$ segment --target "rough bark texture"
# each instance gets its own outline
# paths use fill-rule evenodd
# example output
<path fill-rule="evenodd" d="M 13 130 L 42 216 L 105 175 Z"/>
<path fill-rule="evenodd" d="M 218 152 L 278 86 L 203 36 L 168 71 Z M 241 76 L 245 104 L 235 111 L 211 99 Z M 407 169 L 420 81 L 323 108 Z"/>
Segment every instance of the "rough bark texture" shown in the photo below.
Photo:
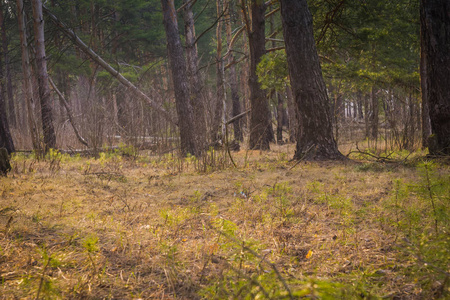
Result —
<path fill-rule="evenodd" d="M 7 99 L 8 107 L 8 117 L 9 123 L 12 127 L 16 127 L 17 124 L 13 93 L 12 86 L 9 57 L 8 52 L 8 42 L 4 17 L 3 12 L 3 3 L 4 2 L 0 1 L 0 21 L 1 31 L 2 47 L 5 69 L 5 78 L 4 82 L 6 82 Z M 6 99 L 4 99 L 4 100 L 6 104 Z"/>
<path fill-rule="evenodd" d="M 43 133 L 44 151 L 46 151 L 51 148 L 56 148 L 56 136 L 53 124 L 53 116 L 51 104 L 47 67 L 44 39 L 44 22 L 42 10 L 42 4 L 41 0 L 32 0 L 35 47 L 36 51 L 35 55 L 36 59 L 38 83 L 39 95 L 41 107 L 41 113 Z"/>
<path fill-rule="evenodd" d="M 16 0 L 18 13 L 17 17 L 19 25 L 19 31 L 21 47 L 22 61 L 23 80 L 23 84 L 25 95 L 25 99 L 27 111 L 27 119 L 32 141 L 33 147 L 34 150 L 39 151 L 40 149 L 39 140 L 39 136 L 36 123 L 34 116 L 34 103 L 32 89 L 32 85 L 29 54 L 28 50 L 27 37 L 25 16 L 23 12 L 24 10 L 23 0 Z"/>
<path fill-rule="evenodd" d="M 324 81 L 322 75 L 319 59 L 313 35 L 312 16 L 307 6 L 307 0 L 292 1 L 286 0 L 281 0 L 281 11 L 283 28 L 291 85 L 299 116 L 299 138 L 297 142 L 296 153 L 293 159 L 324 160 L 329 160 L 344 159 L 344 156 L 338 151 L 337 146 L 332 133 L 332 120 L 329 107 L 329 102 Z"/>
<path fill-rule="evenodd" d="M 193 15 L 192 6 L 196 1 L 187 0 L 183 0 L 184 5 L 184 13 L 183 13 L 185 28 L 186 57 L 187 65 L 187 71 L 190 82 L 191 102 L 193 110 L 195 125 L 195 129 L 197 141 L 197 145 L 202 147 L 206 146 L 206 118 L 205 113 L 204 98 L 202 94 L 203 84 L 198 69 L 198 54 L 197 47 L 195 43 L 196 38 L 195 31 L 194 17 Z"/>
<path fill-rule="evenodd" d="M 269 150 L 270 134 L 268 129 L 271 124 L 269 118 L 269 108 L 265 93 L 261 88 L 256 73 L 257 66 L 265 52 L 265 14 L 266 6 L 263 1 L 253 0 L 251 2 L 251 30 L 248 31 L 250 54 L 250 74 L 249 79 L 251 112 L 250 119 L 250 134 L 249 145 L 250 149 L 254 149 Z"/>
<path fill-rule="evenodd" d="M 189 88 L 187 80 L 186 67 L 186 62 L 183 53 L 183 47 L 182 47 L 179 35 L 176 11 L 175 9 L 173 0 L 161 0 L 165 30 L 167 39 L 167 43 L 169 62 L 175 94 L 176 107 L 179 121 L 180 136 L 181 144 L 181 152 L 184 156 L 189 153 L 193 155 L 200 155 L 199 147 L 196 143 L 193 110 L 190 101 L 190 97 Z"/>
<path fill-rule="evenodd" d="M 1 80 L 0 89 L 1 89 L 0 96 L 0 148 L 5 148 L 9 154 L 15 151 L 14 146 L 9 127 L 6 110 L 5 99 L 4 87 L 3 68 L 0 68 L 0 82 Z M 1 59 L 0 61 L 0 67 L 1 65 Z"/>
<path fill-rule="evenodd" d="M 232 46 L 232 36 L 231 17 L 233 10 L 233 5 L 230 0 L 228 0 L 227 3 L 228 7 L 227 11 L 225 15 L 226 23 L 227 40 L 228 48 L 227 53 L 229 53 L 228 58 L 228 63 L 230 66 L 228 70 L 228 79 L 230 87 L 232 104 L 232 118 L 240 114 L 241 114 L 241 108 L 238 85 L 237 77 L 236 72 L 235 59 L 231 48 Z M 234 139 L 237 141 L 243 141 L 243 136 L 241 126 L 241 118 L 233 122 Z"/>
<path fill-rule="evenodd" d="M 14 146 L 9 127 L 9 123 L 7 117 L 5 91 L 5 81 L 2 62 L 2 51 L 0 51 L 0 148 L 5 148 L 9 154 L 15 151 Z M 3 29 L 3 15 L 1 11 L 2 7 L 0 5 L 0 9 L 1 19 L 0 24 Z M 2 167 L 0 171 L 4 174 L 4 168 Z M 0 162 L 3 167 L 3 164 L 0 160 Z"/>
<path fill-rule="evenodd" d="M 426 100 L 428 103 L 432 132 L 428 145 L 430 154 L 435 155 L 450 155 L 450 90 L 449 86 L 450 78 L 450 2 L 447 0 L 422 0 L 421 3 L 420 15 L 422 32 L 422 48 L 426 57 L 424 67 L 424 79 L 426 86 Z"/>

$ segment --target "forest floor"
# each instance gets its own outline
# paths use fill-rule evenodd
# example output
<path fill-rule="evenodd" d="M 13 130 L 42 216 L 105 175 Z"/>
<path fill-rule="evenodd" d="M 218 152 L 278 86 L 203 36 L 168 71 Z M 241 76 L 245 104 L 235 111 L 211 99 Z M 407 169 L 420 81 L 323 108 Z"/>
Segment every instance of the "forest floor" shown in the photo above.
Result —
<path fill-rule="evenodd" d="M 450 292 L 450 169 L 448 164 L 426 161 L 422 153 L 396 153 L 383 163 L 370 161 L 374 157 L 355 155 L 347 162 L 291 162 L 294 145 L 274 146 L 271 152 L 243 151 L 232 153 L 237 169 L 232 165 L 225 152 L 216 151 L 199 161 L 192 157 L 182 159 L 171 156 L 127 156 L 125 150 L 110 154 L 101 153 L 99 159 L 67 156 L 52 151 L 44 161 L 21 155 L 13 157 L 13 169 L 7 178 L 0 178 L 0 299 L 292 299 L 305 298 L 320 299 L 448 299 Z"/>

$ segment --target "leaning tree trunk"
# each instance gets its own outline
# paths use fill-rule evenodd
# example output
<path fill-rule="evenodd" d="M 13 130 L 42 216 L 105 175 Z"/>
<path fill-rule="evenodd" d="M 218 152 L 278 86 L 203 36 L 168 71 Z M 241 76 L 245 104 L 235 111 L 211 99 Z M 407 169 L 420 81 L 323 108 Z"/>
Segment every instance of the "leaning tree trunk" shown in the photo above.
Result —
<path fill-rule="evenodd" d="M 53 114 L 51 104 L 47 67 L 44 39 L 44 22 L 42 10 L 42 4 L 41 0 L 32 0 L 35 47 L 36 51 L 36 59 L 38 83 L 39 95 L 41 107 L 41 112 L 43 133 L 44 151 L 45 153 L 51 148 L 56 148 L 56 136 L 53 124 Z"/>
<path fill-rule="evenodd" d="M 190 81 L 191 99 L 191 103 L 193 110 L 195 126 L 196 136 L 198 140 L 197 143 L 200 147 L 206 145 L 206 127 L 205 104 L 203 94 L 202 96 L 203 83 L 200 77 L 198 66 L 198 56 L 197 47 L 195 42 L 196 40 L 194 18 L 192 7 L 195 1 L 187 0 L 183 0 L 184 6 L 184 15 L 183 13 L 185 28 L 186 52 L 188 76 Z"/>
<path fill-rule="evenodd" d="M 182 155 L 186 155 L 189 153 L 193 155 L 201 155 L 200 147 L 197 144 L 194 122 L 193 110 L 190 101 L 190 97 L 189 86 L 187 81 L 186 62 L 183 53 L 183 48 L 180 41 L 176 11 L 175 9 L 173 0 L 161 0 L 164 24 L 167 40 L 167 44 L 169 60 L 169 64 L 171 72 L 175 95 L 176 106 L 179 123 L 181 146 L 181 151 Z"/>
<path fill-rule="evenodd" d="M 344 159 L 344 157 L 338 150 L 337 145 L 333 137 L 332 128 L 332 119 L 330 114 L 329 103 L 325 85 L 322 74 L 317 51 L 313 35 L 312 16 L 307 6 L 307 0 L 292 1 L 288 0 L 281 0 L 281 9 L 282 21 L 291 85 L 293 92 L 299 115 L 299 136 L 294 159 L 325 160 L 329 160 Z"/>
<path fill-rule="evenodd" d="M 430 154 L 435 155 L 450 155 L 450 91 L 449 87 L 450 77 L 450 4 L 448 0 L 421 0 L 420 16 L 422 32 L 421 47 L 425 57 L 424 70 L 422 79 L 426 85 L 425 91 L 426 95 L 425 101 L 428 105 L 431 123 L 432 134 L 430 137 L 428 146 Z"/>
<path fill-rule="evenodd" d="M 257 66 L 265 52 L 265 14 L 266 6 L 264 1 L 256 0 L 251 0 L 251 28 L 247 28 L 248 32 L 250 53 L 250 74 L 249 79 L 251 112 L 250 117 L 250 129 L 249 148 L 252 149 L 269 150 L 270 148 L 269 143 L 271 138 L 269 128 L 271 124 L 269 117 L 270 113 L 268 103 L 265 93 L 261 88 L 256 72 Z"/>

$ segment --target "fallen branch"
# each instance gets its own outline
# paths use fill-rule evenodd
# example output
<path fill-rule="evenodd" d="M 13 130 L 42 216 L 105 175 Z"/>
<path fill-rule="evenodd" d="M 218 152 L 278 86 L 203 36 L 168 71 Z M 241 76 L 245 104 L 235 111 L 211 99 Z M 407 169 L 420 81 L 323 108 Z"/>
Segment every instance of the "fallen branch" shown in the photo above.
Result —
<path fill-rule="evenodd" d="M 227 121 L 226 121 L 225 125 L 227 125 L 236 121 L 240 119 L 252 111 L 250 109 L 240 114 L 233 117 Z"/>
<path fill-rule="evenodd" d="M 384 163 L 394 163 L 398 162 L 391 158 L 389 157 L 395 152 L 392 152 L 385 156 L 379 156 L 369 152 L 360 150 L 358 144 L 356 144 L 356 147 L 357 151 L 351 151 L 345 156 L 348 157 L 349 157 L 350 154 L 356 153 L 368 156 L 374 158 L 377 162 Z M 407 157 L 406 159 L 403 161 L 406 161 Z"/>

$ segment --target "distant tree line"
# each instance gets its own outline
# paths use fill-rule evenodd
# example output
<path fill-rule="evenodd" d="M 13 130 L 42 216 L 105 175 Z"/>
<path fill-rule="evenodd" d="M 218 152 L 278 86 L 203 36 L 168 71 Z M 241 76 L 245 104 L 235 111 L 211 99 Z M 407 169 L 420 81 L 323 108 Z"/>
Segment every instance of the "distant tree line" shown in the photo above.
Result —
<path fill-rule="evenodd" d="M 446 0 L 360 1 L 326 0 L 311 1 L 209 0 L 49 1 L 44 7 L 41 0 L 1 1 L 0 14 L 1 35 L 0 102 L 0 144 L 9 154 L 19 149 L 31 149 L 42 156 L 51 148 L 88 148 L 97 150 L 122 143 L 162 152 L 175 148 L 183 155 L 190 154 L 200 156 L 211 147 L 232 139 L 237 143 L 245 142 L 249 149 L 269 150 L 271 143 L 296 142 L 295 159 L 345 159 L 338 149 L 338 144 L 366 140 L 369 147 L 413 150 L 419 146 L 428 147 L 432 155 L 450 155 L 450 98 L 448 86 L 450 70 L 450 4 Z"/>

